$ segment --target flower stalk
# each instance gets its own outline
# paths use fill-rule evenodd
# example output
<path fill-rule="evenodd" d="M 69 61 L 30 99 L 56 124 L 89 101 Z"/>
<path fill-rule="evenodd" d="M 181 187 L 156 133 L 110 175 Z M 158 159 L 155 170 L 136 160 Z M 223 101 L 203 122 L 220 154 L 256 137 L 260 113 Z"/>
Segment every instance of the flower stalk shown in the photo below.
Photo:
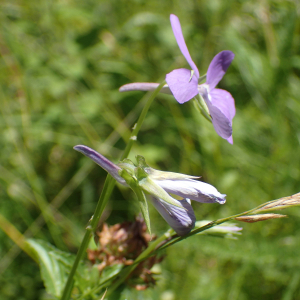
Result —
<path fill-rule="evenodd" d="M 103 189 L 98 202 L 96 208 L 95 212 L 91 219 L 90 224 L 87 228 L 84 236 L 78 251 L 74 262 L 70 272 L 62 295 L 61 300 L 66 300 L 70 299 L 72 287 L 73 287 L 74 279 L 73 279 L 80 261 L 85 253 L 89 242 L 93 232 L 95 231 L 98 224 L 101 216 L 111 194 L 115 184 L 113 177 L 108 174 L 105 181 Z M 129 154 L 134 142 L 137 138 L 137 136 L 145 118 L 150 107 L 153 101 L 165 84 L 164 80 L 154 91 L 154 92 L 150 94 L 137 122 L 134 127 L 132 133 L 128 142 L 121 157 L 121 160 L 125 159 Z"/>

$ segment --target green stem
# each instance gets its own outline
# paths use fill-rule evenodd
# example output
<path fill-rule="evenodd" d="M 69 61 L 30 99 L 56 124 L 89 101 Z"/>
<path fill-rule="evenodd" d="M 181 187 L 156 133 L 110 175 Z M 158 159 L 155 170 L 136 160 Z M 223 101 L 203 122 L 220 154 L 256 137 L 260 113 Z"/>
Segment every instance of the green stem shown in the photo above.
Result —
<path fill-rule="evenodd" d="M 103 211 L 115 184 L 115 180 L 109 175 L 108 175 L 105 181 L 103 189 L 99 200 L 97 204 L 95 212 L 91 220 L 90 224 L 87 228 L 83 239 L 77 254 L 73 265 L 67 280 L 61 300 L 66 300 L 70 298 L 70 291 L 72 287 L 73 283 L 73 279 L 80 261 L 86 251 L 88 245 L 93 231 L 95 231 L 98 224 Z"/>
<path fill-rule="evenodd" d="M 262 204 L 257 207 L 245 212 L 238 214 L 225 218 L 216 220 L 209 223 L 199 228 L 192 230 L 188 235 L 181 237 L 176 237 L 176 234 L 170 241 L 170 238 L 167 242 L 167 244 L 163 244 L 156 250 L 162 250 L 180 241 L 197 234 L 201 232 L 223 223 L 234 219 L 237 217 L 247 215 L 254 213 L 260 208 L 264 206 L 266 204 Z"/>
<path fill-rule="evenodd" d="M 73 284 L 73 279 L 80 261 L 85 253 L 89 243 L 91 235 L 96 229 L 103 211 L 107 203 L 115 184 L 115 180 L 109 175 L 108 175 L 105 181 L 103 189 L 101 195 L 97 204 L 95 212 L 87 229 L 79 249 L 76 256 L 75 260 L 69 275 L 62 295 L 61 300 L 66 300 L 70 299 L 71 291 Z M 166 81 L 163 81 L 155 90 L 154 92 L 150 94 L 136 124 L 135 125 L 130 138 L 122 155 L 121 160 L 125 159 L 129 154 L 134 142 L 137 138 L 138 133 L 140 129 L 148 111 L 153 101 L 157 95 L 164 85 Z"/>
<path fill-rule="evenodd" d="M 123 154 L 121 157 L 121 160 L 126 159 L 131 149 L 134 142 L 135 141 L 137 140 L 137 136 L 140 129 L 148 111 L 153 101 L 162 88 L 165 84 L 166 83 L 165 80 L 154 90 L 154 92 L 150 94 L 137 122 L 134 126 L 131 136 L 127 144 Z"/>
<path fill-rule="evenodd" d="M 167 232 L 158 239 L 145 250 L 134 262 L 131 266 L 126 268 L 119 274 L 119 278 L 109 289 L 109 295 L 130 275 L 130 273 L 134 270 L 138 264 L 149 257 L 154 255 L 164 249 L 189 237 L 204 231 L 213 227 L 234 219 L 238 217 L 248 215 L 252 215 L 262 211 L 260 210 L 260 209 L 269 204 L 279 200 L 274 200 L 260 205 L 252 209 L 242 213 L 238 214 L 225 218 L 216 220 L 209 223 L 199 228 L 195 229 L 187 235 L 182 237 L 178 237 L 177 234 L 171 235 Z"/>

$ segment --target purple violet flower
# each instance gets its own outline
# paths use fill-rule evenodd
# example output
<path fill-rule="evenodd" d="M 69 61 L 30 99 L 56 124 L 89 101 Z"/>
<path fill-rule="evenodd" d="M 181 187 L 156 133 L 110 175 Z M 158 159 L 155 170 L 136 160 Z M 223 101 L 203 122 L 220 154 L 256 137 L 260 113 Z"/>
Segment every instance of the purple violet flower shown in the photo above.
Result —
<path fill-rule="evenodd" d="M 233 97 L 230 93 L 222 89 L 217 89 L 215 88 L 226 72 L 234 57 L 233 52 L 226 50 L 219 53 L 214 57 L 209 66 L 206 77 L 206 83 L 198 85 L 198 81 L 200 77 L 198 69 L 192 59 L 187 48 L 182 32 L 180 23 L 178 17 L 172 14 L 170 17 L 171 24 L 175 38 L 182 53 L 191 67 L 193 71 L 183 68 L 174 70 L 166 75 L 166 80 L 167 84 L 162 88 L 160 92 L 168 94 L 172 94 L 179 103 L 182 104 L 190 100 L 199 94 L 203 97 L 211 116 L 213 125 L 218 135 L 225 139 L 230 143 L 233 144 L 232 133 L 232 120 L 235 114 L 235 106 Z M 124 85 L 119 89 L 120 92 L 133 91 L 137 90 L 144 91 L 150 91 L 154 90 L 158 87 L 159 83 L 146 83 L 138 82 Z"/>
<path fill-rule="evenodd" d="M 166 75 L 166 81 L 173 95 L 178 102 L 182 104 L 190 100 L 200 93 L 204 100 L 211 116 L 213 125 L 218 135 L 225 139 L 232 144 L 232 120 L 235 114 L 235 107 L 234 100 L 231 94 L 224 90 L 215 88 L 226 72 L 234 57 L 233 52 L 227 50 L 219 53 L 214 57 L 209 66 L 207 73 L 205 84 L 198 85 L 198 81 L 200 76 L 197 68 L 191 57 L 185 42 L 178 17 L 172 14 L 171 14 L 170 19 L 173 32 L 178 45 L 183 55 L 192 69 L 192 73 L 189 69 L 176 69 Z"/>
<path fill-rule="evenodd" d="M 199 177 L 170 172 L 164 172 L 147 167 L 144 169 L 152 181 L 169 194 L 174 194 L 184 198 L 182 200 L 172 199 L 175 204 L 175 206 L 165 201 L 158 196 L 159 192 L 155 193 L 152 189 L 152 193 L 148 191 L 150 201 L 165 220 L 174 230 L 180 236 L 185 235 L 191 231 L 195 226 L 196 218 L 190 200 L 193 200 L 204 203 L 216 203 L 223 204 L 226 202 L 225 195 L 218 192 L 216 188 L 211 185 L 194 179 Z M 113 163 L 96 151 L 84 145 L 78 145 L 73 148 L 80 152 L 92 160 L 106 171 L 121 184 L 128 187 L 128 185 L 124 179 L 118 174 L 124 166 L 124 162 L 117 165 Z"/>

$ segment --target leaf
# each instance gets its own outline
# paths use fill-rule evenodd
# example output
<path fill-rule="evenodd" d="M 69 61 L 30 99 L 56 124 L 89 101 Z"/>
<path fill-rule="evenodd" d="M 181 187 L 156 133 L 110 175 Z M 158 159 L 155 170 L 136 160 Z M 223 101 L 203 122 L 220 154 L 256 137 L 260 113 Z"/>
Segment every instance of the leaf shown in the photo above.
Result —
<path fill-rule="evenodd" d="M 46 290 L 48 293 L 57 297 L 60 297 L 61 295 L 67 279 L 67 268 L 64 264 L 57 260 L 57 257 L 51 252 L 62 252 L 57 249 L 45 241 L 39 240 L 29 239 L 31 240 L 27 240 L 28 245 L 34 250 L 35 254 L 38 258 L 40 263 L 41 274 Z M 65 259 L 68 260 L 66 255 Z"/>
<path fill-rule="evenodd" d="M 40 263 L 41 275 L 45 286 L 48 293 L 57 297 L 60 297 L 64 288 L 69 273 L 75 260 L 75 256 L 69 253 L 61 251 L 50 244 L 42 240 L 37 240 L 31 239 L 27 241 L 28 245 L 34 250 L 35 254 L 38 258 Z M 87 266 L 81 262 L 80 262 L 78 266 L 74 277 L 75 283 L 74 285 L 83 293 L 87 288 L 96 283 L 99 277 L 95 276 L 95 272 L 94 272 Z"/>

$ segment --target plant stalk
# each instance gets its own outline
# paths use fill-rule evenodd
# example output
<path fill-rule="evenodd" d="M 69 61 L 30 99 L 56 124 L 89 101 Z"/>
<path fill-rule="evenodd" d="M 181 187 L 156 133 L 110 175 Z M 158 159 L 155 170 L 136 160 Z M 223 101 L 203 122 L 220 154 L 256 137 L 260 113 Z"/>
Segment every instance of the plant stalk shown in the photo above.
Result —
<path fill-rule="evenodd" d="M 101 216 L 111 194 L 115 184 L 115 180 L 108 174 L 106 178 L 102 192 L 98 202 L 96 208 L 95 212 L 91 219 L 89 224 L 86 229 L 86 232 L 76 256 L 75 260 L 70 272 L 62 295 L 61 300 L 66 300 L 70 299 L 72 286 L 73 286 L 73 279 L 80 261 L 85 253 L 89 243 L 91 237 L 93 232 L 95 232 Z M 121 157 L 121 160 L 125 159 L 129 154 L 134 142 L 137 138 L 138 133 L 142 125 L 148 111 L 153 101 L 157 95 L 164 85 L 166 81 L 163 81 L 150 95 L 140 115 L 138 120 L 133 129 L 131 136 Z M 122 283 L 127 276 L 122 280 Z"/>

